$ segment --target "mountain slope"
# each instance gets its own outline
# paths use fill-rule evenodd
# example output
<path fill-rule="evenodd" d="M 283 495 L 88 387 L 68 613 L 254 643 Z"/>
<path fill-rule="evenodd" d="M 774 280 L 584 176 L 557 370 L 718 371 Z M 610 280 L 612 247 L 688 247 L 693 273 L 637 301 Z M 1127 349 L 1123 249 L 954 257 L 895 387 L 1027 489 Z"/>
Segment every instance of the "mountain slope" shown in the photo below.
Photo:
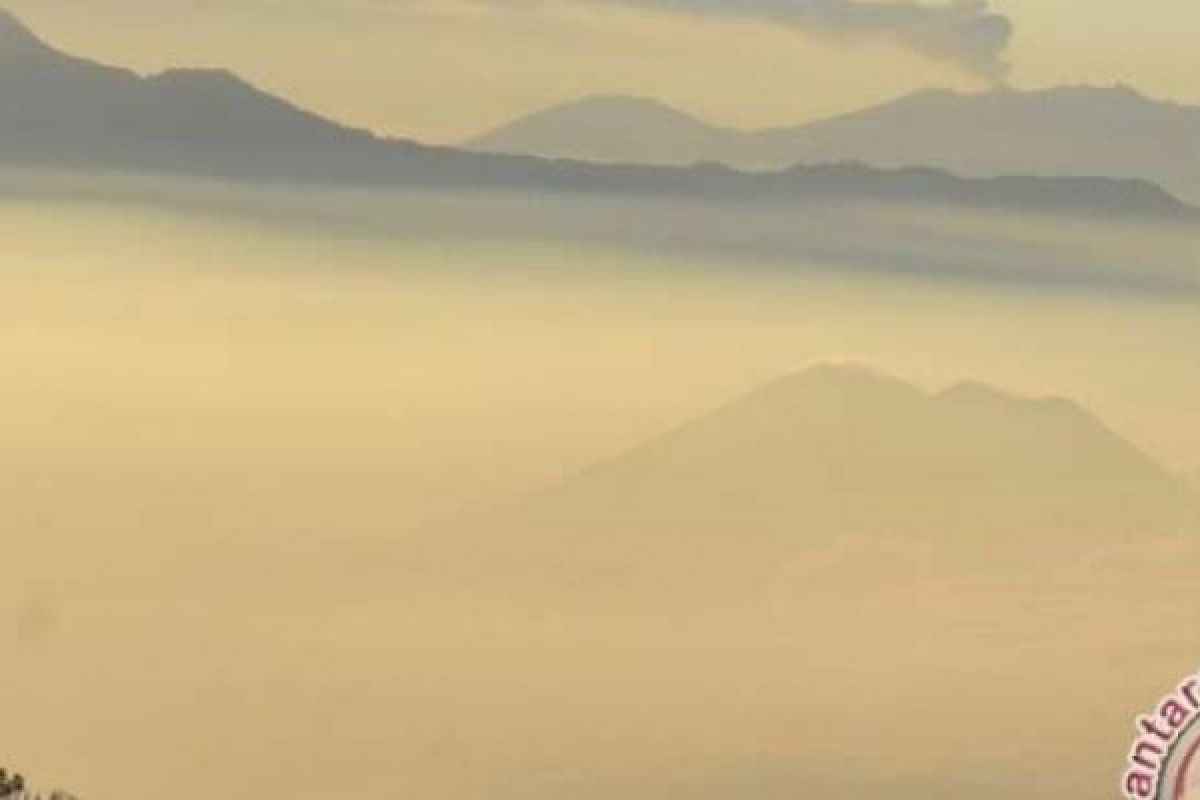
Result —
<path fill-rule="evenodd" d="M 939 90 L 919 92 L 880 106 L 803 126 L 752 132 L 739 132 L 704 125 L 692 117 L 644 102 L 611 98 L 587 100 L 543 111 L 468 143 L 467 147 L 494 152 L 651 164 L 685 164 L 714 160 L 740 169 L 783 169 L 794 165 L 854 161 L 882 168 L 922 165 L 978 177 L 1009 175 L 1104 176 L 1150 180 L 1190 199 L 1200 199 L 1200 109 L 1152 100 L 1128 88 L 1061 87 L 1037 91 L 998 90 L 971 95 Z M 604 132 L 613 129 L 622 132 L 617 141 Z"/>
<path fill-rule="evenodd" d="M 48 46 L 9 14 L 0 18 L 0 166 L 131 172 L 258 181 L 315 182 L 362 186 L 443 187 L 679 197 L 761 203 L 856 200 L 945 204 L 1049 211 L 1193 218 L 1198 214 L 1151 183 L 1090 178 L 1078 180 L 1017 178 L 986 182 L 966 180 L 934 170 L 877 171 L 854 164 L 755 175 L 716 166 L 691 167 L 607 166 L 567 161 L 553 162 L 530 157 L 489 155 L 382 138 L 330 122 L 260 90 L 222 70 L 172 70 L 150 77 L 72 57 Z"/>
<path fill-rule="evenodd" d="M 607 95 L 589 97 L 533 113 L 466 143 L 467 148 L 481 151 L 555 158 L 575 159 L 599 163 L 621 163 L 686 166 L 701 162 L 736 163 L 742 134 L 736 131 L 716 128 L 656 100 L 627 96 Z"/>
<path fill-rule="evenodd" d="M 1151 100 L 1129 88 L 1062 87 L 1040 91 L 999 90 L 980 94 L 961 94 L 945 91 L 920 92 L 872 110 L 795 129 L 764 132 L 755 135 L 753 145 L 781 160 L 801 155 L 805 161 L 832 161 L 853 158 L 881 167 L 921 164 L 943 168 L 970 176 L 1010 174 L 1071 175 L 1099 175 L 1155 181 L 1177 192 L 1193 194 L 1200 186 L 1200 109 Z"/>
<path fill-rule="evenodd" d="M 27 165 L 126 167 L 202 172 L 219 160 L 231 170 L 253 167 L 252 159 L 264 159 L 263 170 L 289 156 L 300 158 L 336 147 L 364 146 L 375 142 L 369 134 L 340 127 L 260 91 L 224 70 L 178 69 L 148 77 L 66 55 L 45 44 L 11 15 L 0 12 L 0 122 L 0 152 L 5 162 Z"/>
<path fill-rule="evenodd" d="M 1200 499 L 1200 468 L 1197 468 L 1190 471 L 1185 477 L 1196 496 Z"/>
<path fill-rule="evenodd" d="M 506 510 L 440 535 L 431 552 L 456 553 L 446 559 L 482 585 L 506 581 L 521 586 L 647 592 L 682 590 L 734 595 L 766 581 L 781 568 L 858 541 L 895 559 L 881 574 L 894 580 L 917 568 L 954 574 L 1023 572 L 1062 567 L 1104 549 L 1195 530 L 1196 509 L 1182 487 L 1161 468 L 1073 403 L 1058 399 L 1027 399 L 969 382 L 932 396 L 900 381 L 858 367 L 818 366 L 784 379 Z M 847 581 L 863 579 L 860 573 L 845 573 Z"/>

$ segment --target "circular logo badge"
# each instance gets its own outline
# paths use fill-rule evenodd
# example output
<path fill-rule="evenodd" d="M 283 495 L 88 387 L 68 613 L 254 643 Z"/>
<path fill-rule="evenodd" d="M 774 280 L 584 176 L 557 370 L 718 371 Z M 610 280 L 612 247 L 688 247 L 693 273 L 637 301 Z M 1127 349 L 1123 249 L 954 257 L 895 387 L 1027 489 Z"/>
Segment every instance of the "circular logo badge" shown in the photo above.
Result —
<path fill-rule="evenodd" d="M 1159 785 L 1158 800 L 1200 800 L 1200 725 L 1194 722 L 1176 741 L 1163 765 Z"/>

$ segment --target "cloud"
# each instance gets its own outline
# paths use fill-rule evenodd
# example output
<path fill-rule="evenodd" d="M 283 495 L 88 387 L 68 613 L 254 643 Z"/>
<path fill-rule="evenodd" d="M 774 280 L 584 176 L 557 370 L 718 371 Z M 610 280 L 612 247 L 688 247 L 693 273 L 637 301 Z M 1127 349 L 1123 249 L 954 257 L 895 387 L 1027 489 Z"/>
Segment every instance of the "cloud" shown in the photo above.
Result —
<path fill-rule="evenodd" d="M 865 2 L 861 0 L 609 0 L 613 2 L 661 8 L 688 13 L 760 19 L 822 35 L 855 37 L 873 36 L 890 38 L 921 54 L 958 65 L 994 83 L 1002 83 L 1010 67 L 1003 57 L 1014 34 L 1011 19 L 990 10 L 989 0 L 954 0 L 947 5 L 916 2 Z"/>
<path fill-rule="evenodd" d="M 534 10 L 573 5 L 615 5 L 707 16 L 758 20 L 829 38 L 886 38 L 924 56 L 952 64 L 996 85 L 1004 83 L 1011 67 L 1005 57 L 1014 34 L 1014 24 L 1009 17 L 992 9 L 992 0 L 457 0 L 324 0 L 333 4 L 364 4 L 374 8 L 458 10 L 483 7 L 505 12 Z"/>

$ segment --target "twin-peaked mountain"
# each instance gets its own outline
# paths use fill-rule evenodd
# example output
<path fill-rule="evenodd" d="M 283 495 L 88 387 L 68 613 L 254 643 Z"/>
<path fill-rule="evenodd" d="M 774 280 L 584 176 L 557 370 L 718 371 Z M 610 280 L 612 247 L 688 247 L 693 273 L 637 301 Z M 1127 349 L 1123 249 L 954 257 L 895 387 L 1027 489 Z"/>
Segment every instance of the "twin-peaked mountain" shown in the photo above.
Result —
<path fill-rule="evenodd" d="M 467 143 L 477 150 L 613 163 L 686 165 L 698 162 L 719 162 L 741 169 L 777 170 L 799 163 L 861 162 L 881 169 L 920 165 L 978 177 L 1020 174 L 1136 178 L 1155 182 L 1187 200 L 1200 200 L 1200 108 L 1153 100 L 1127 87 L 1060 87 L 1035 91 L 1003 89 L 971 95 L 942 90 L 922 91 L 876 107 L 796 127 L 746 131 L 717 127 L 653 100 L 622 96 L 597 96 L 549 108 L 513 122 Z"/>
<path fill-rule="evenodd" d="M 705 416 L 512 505 L 430 534 L 421 563 L 429 576 L 443 571 L 486 589 L 623 592 L 685 591 L 733 596 L 761 585 L 791 566 L 814 565 L 814 578 L 854 584 L 877 576 L 1042 574 L 1145 542 L 1198 534 L 1196 501 L 1179 481 L 1072 401 L 1056 398 L 1028 399 L 975 383 L 963 383 L 935 394 L 858 366 L 813 367 L 767 386 Z"/>
<path fill-rule="evenodd" d="M 853 164 L 800 167 L 756 175 L 720 166 L 619 166 L 547 160 L 526 155 L 485 154 L 389 139 L 334 123 L 260 90 L 226 70 L 176 69 L 148 76 L 70 56 L 43 42 L 16 18 L 0 10 L 0 166 L 228 178 L 251 181 L 279 181 L 417 188 L 448 187 L 662 196 L 777 203 L 802 200 L 857 199 L 1059 211 L 1193 217 L 1195 212 L 1149 181 L 1102 178 L 1015 177 L 988 181 L 966 179 L 928 168 L 886 171 Z"/>

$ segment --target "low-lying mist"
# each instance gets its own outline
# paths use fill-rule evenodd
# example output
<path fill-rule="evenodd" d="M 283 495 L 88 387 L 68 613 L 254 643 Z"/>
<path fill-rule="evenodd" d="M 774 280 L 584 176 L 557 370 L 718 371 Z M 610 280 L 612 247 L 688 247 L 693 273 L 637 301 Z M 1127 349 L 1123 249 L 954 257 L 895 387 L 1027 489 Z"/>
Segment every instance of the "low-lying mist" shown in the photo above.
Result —
<path fill-rule="evenodd" d="M 665 209 L 651 220 L 614 216 L 602 198 L 564 210 L 544 199 L 300 197 L 209 189 L 179 199 L 13 194 L 0 205 L 0 358 L 6 369 L 0 429 L 0 511 L 6 579 L 0 584 L 0 692 L 6 757 L 96 798 L 312 796 L 332 792 L 457 798 L 866 797 L 1054 797 L 1106 790 L 1122 767 L 1129 718 L 1192 663 L 1192 543 L 1165 539 L 1098 551 L 1049 575 L 940 574 L 893 580 L 894 554 L 869 537 L 826 542 L 723 604 L 522 604 L 500 594 L 469 595 L 451 579 L 415 590 L 404 581 L 407 543 L 454 518 L 486 519 L 491 508 L 561 482 L 814 362 L 855 360 L 932 391 L 975 378 L 1026 396 L 1068 396 L 1172 472 L 1200 466 L 1200 335 L 1192 232 L 1120 222 L 846 209 L 813 246 L 820 218 L 698 226 L 725 211 Z M 539 235 L 528 219 L 557 212 L 558 235 Z"/>

